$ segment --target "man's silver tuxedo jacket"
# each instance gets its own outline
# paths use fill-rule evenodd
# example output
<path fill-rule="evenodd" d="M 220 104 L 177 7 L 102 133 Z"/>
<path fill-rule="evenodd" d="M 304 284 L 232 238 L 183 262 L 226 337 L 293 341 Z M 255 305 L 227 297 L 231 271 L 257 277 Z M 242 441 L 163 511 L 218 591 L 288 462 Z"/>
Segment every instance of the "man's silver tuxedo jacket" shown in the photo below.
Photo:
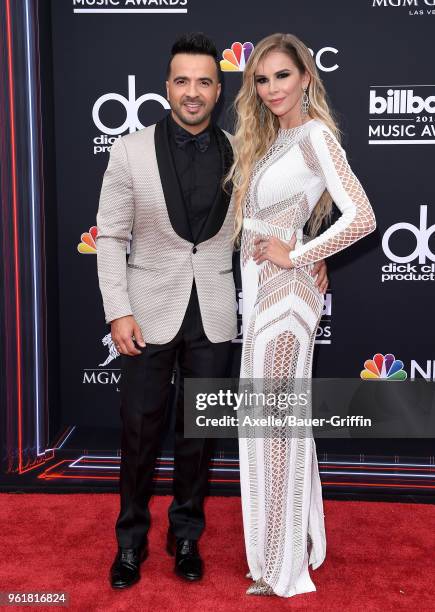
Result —
<path fill-rule="evenodd" d="M 219 187 L 208 217 L 195 243 L 191 237 L 189 224 L 168 141 L 168 117 L 154 125 L 117 139 L 112 147 L 108 166 L 104 175 L 97 217 L 97 256 L 99 284 L 103 300 L 106 322 L 128 315 L 133 315 L 141 329 L 145 342 L 163 344 L 173 339 L 182 324 L 195 278 L 204 330 L 209 340 L 214 343 L 232 340 L 237 334 L 236 299 L 232 268 L 234 219 L 234 200 Z M 223 177 L 232 162 L 230 135 L 214 126 L 221 156 Z M 126 254 L 131 233 L 130 253 L 127 263 Z"/>

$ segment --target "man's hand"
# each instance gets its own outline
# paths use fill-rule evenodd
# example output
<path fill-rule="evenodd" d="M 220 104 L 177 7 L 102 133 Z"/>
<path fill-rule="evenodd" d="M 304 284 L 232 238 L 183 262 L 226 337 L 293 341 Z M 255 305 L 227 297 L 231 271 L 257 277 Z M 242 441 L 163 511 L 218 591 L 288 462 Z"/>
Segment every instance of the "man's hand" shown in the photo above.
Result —
<path fill-rule="evenodd" d="M 327 274 L 327 268 L 324 258 L 314 263 L 313 269 L 311 273 L 315 277 L 317 273 L 316 285 L 321 293 L 325 294 L 329 284 L 329 280 Z"/>
<path fill-rule="evenodd" d="M 112 339 L 119 353 L 131 356 L 139 355 L 143 352 L 137 349 L 136 349 L 131 338 L 134 337 L 138 345 L 144 347 L 146 346 L 139 326 L 132 315 L 128 315 L 114 320 L 111 323 L 111 333 Z"/>

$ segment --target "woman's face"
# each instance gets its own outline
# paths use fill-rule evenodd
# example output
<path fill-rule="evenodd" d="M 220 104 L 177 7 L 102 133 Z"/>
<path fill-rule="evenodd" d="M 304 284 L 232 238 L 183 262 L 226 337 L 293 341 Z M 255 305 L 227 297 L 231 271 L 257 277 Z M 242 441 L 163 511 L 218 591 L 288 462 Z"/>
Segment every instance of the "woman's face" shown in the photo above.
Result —
<path fill-rule="evenodd" d="M 280 51 L 270 51 L 258 64 L 254 76 L 256 86 L 256 90 L 263 103 L 276 115 L 281 119 L 297 120 L 301 115 L 301 97 L 303 94 L 303 88 L 307 87 L 309 82 L 309 75 L 301 73 L 289 55 Z"/>

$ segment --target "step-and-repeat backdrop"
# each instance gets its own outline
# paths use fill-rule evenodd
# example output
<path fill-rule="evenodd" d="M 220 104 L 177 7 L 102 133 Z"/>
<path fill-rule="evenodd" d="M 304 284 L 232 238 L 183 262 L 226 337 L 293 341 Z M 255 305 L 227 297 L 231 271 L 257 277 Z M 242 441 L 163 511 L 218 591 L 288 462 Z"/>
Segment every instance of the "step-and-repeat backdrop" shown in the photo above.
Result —
<path fill-rule="evenodd" d="M 222 57 L 223 95 L 215 119 L 223 127 L 232 131 L 231 106 L 243 75 L 243 49 L 274 32 L 294 32 L 311 50 L 339 121 L 349 162 L 363 184 L 376 213 L 378 230 L 349 250 L 328 260 L 331 280 L 317 337 L 314 377 L 359 377 L 366 360 L 389 353 L 402 362 L 408 377 L 433 378 L 435 362 L 433 319 L 435 259 L 435 221 L 433 175 L 435 132 L 435 84 L 432 65 L 435 0 L 304 0 L 252 0 L 248 2 L 227 0 L 53 0 L 52 19 L 58 238 L 60 333 L 60 406 L 62 423 L 82 432 L 81 447 L 113 449 L 119 430 L 119 358 L 111 342 L 109 327 L 105 324 L 96 266 L 96 214 L 103 175 L 114 139 L 156 122 L 168 112 L 165 85 L 166 66 L 172 42 L 184 31 L 205 31 L 214 41 Z M 391 453 L 420 454 L 418 441 L 398 441 L 388 442 Z M 359 442 L 358 450 L 382 454 L 383 442 Z M 234 343 L 234 373 L 240 359 L 241 321 L 239 336 Z M 319 445 L 339 452 L 340 440 L 321 440 Z M 220 442 L 218 449 L 236 450 L 235 441 Z M 237 276 L 239 305 L 243 298 Z"/>

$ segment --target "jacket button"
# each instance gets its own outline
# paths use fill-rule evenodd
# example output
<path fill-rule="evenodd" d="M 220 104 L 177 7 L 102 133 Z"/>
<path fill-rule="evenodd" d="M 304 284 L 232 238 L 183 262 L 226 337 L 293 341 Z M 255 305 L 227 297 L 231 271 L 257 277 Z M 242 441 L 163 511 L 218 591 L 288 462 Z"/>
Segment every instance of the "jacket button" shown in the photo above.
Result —
<path fill-rule="evenodd" d="M 195 247 L 193 247 L 192 252 L 194 255 L 197 251 L 197 248 Z"/>

